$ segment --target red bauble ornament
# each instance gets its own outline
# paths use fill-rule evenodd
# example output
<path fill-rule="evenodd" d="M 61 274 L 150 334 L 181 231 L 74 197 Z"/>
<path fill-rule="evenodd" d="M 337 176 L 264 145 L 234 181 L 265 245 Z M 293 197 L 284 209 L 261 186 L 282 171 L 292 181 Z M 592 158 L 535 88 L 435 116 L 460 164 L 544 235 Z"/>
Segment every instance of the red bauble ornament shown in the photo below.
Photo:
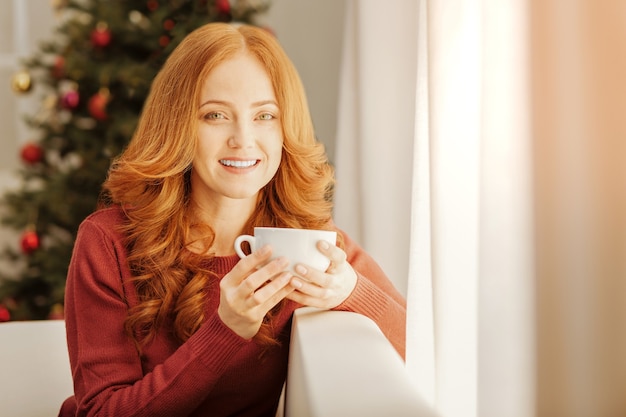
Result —
<path fill-rule="evenodd" d="M 216 6 L 218 13 L 222 14 L 226 14 L 230 13 L 230 5 L 229 0 L 217 0 L 216 2 Z"/>
<path fill-rule="evenodd" d="M 28 143 L 23 146 L 21 150 L 20 155 L 23 161 L 28 164 L 32 165 L 40 162 L 43 158 L 44 153 L 42 149 L 38 144 L 32 143 Z"/>
<path fill-rule="evenodd" d="M 38 235 L 35 231 L 29 230 L 22 234 L 21 241 L 21 247 L 23 252 L 28 255 L 33 253 L 35 251 L 40 247 L 40 239 Z"/>
<path fill-rule="evenodd" d="M 65 58 L 62 56 L 57 56 L 51 70 L 52 76 L 57 79 L 62 79 L 65 75 Z"/>
<path fill-rule="evenodd" d="M 61 98 L 61 104 L 63 108 L 71 110 L 76 108 L 78 105 L 80 101 L 80 96 L 77 90 L 70 90 L 63 94 Z"/>
<path fill-rule="evenodd" d="M 0 306 L 0 322 L 6 322 L 10 320 L 10 314 L 9 310 L 5 307 L 1 305 Z"/>
<path fill-rule="evenodd" d="M 170 31 L 174 28 L 176 24 L 174 20 L 170 19 L 168 19 L 163 22 L 163 27 L 166 31 Z"/>
<path fill-rule="evenodd" d="M 103 48 L 109 45 L 112 39 L 112 35 L 106 23 L 99 22 L 91 33 L 91 41 L 92 45 L 99 48 Z"/>
<path fill-rule="evenodd" d="M 88 105 L 88 109 L 91 116 L 97 120 L 102 121 L 106 120 L 108 117 L 106 110 L 110 95 L 107 89 L 101 89 L 98 93 L 94 94 L 89 100 Z"/>
<path fill-rule="evenodd" d="M 159 6 L 159 4 L 157 0 L 148 0 L 147 5 L 148 9 L 152 12 L 154 12 Z"/>
<path fill-rule="evenodd" d="M 161 35 L 159 39 L 159 45 L 164 48 L 170 43 L 170 39 L 168 36 L 164 35 Z"/>

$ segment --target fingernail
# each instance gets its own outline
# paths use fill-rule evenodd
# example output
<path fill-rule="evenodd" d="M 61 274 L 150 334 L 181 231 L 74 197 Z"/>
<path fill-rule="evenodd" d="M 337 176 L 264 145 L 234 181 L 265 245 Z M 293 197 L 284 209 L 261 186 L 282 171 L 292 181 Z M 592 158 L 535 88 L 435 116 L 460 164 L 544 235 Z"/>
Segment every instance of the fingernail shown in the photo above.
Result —
<path fill-rule="evenodd" d="M 291 285 L 296 288 L 302 288 L 303 285 L 301 281 L 296 278 L 293 278 L 291 281 Z"/>
<path fill-rule="evenodd" d="M 297 265 L 295 269 L 297 273 L 302 274 L 300 275 L 305 275 L 307 273 L 307 269 L 303 266 L 301 265 Z"/>
<path fill-rule="evenodd" d="M 324 249 L 328 249 L 330 247 L 328 242 L 324 241 L 321 241 L 320 244 L 321 248 Z"/>

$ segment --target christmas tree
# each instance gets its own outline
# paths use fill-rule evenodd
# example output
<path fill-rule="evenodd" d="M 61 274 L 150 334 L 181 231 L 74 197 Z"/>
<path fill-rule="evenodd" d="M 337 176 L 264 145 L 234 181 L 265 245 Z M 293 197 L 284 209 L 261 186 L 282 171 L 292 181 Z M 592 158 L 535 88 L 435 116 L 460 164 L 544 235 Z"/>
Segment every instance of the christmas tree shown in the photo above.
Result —
<path fill-rule="evenodd" d="M 18 174 L 22 182 L 20 189 L 6 194 L 0 200 L 3 211 L 2 224 L 21 232 L 21 250 L 6 248 L 0 255 L 16 267 L 13 275 L 0 270 L 0 320 L 29 320 L 61 317 L 66 275 L 77 229 L 82 220 L 96 208 L 100 190 L 112 158 L 120 153 L 131 137 L 152 80 L 170 53 L 187 34 L 201 25 L 214 21 L 258 24 L 257 18 L 270 7 L 268 0 L 123 0 L 57 0 L 52 2 L 60 17 L 53 40 L 40 45 L 38 52 L 24 61 L 23 68 L 12 77 L 12 89 L 19 94 L 41 94 L 41 107 L 35 114 L 24 117 L 33 133 L 33 140 L 21 149 L 22 168 Z"/>

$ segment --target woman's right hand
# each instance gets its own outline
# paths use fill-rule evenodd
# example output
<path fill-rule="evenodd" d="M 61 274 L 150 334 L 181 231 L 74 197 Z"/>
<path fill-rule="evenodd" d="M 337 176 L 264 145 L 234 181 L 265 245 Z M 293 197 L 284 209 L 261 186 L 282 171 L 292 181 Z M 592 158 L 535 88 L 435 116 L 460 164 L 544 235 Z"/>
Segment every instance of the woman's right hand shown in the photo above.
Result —
<path fill-rule="evenodd" d="M 220 303 L 218 309 L 218 314 L 224 324 L 241 337 L 247 339 L 254 337 L 260 328 L 264 317 L 270 310 L 295 289 L 290 283 L 292 276 L 289 272 L 283 272 L 288 264 L 287 260 L 283 258 L 278 258 L 268 262 L 272 252 L 270 246 L 265 246 L 240 260 L 235 267 L 220 281 Z"/>

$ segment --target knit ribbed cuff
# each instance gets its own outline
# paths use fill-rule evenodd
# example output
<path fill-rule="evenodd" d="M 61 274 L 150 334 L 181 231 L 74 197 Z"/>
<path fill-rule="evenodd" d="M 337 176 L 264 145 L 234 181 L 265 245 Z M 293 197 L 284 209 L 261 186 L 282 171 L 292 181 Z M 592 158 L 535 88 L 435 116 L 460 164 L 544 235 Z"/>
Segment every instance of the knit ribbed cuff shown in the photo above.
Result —
<path fill-rule="evenodd" d="M 208 367 L 217 370 L 223 370 L 228 360 L 238 352 L 243 347 L 253 341 L 243 339 L 226 326 L 215 311 L 208 319 L 190 339 L 192 349 Z"/>
<path fill-rule="evenodd" d="M 388 306 L 388 296 L 368 279 L 357 273 L 357 283 L 351 295 L 341 304 L 334 308 L 334 310 L 356 312 L 367 316 L 375 320 L 381 317 Z"/>

